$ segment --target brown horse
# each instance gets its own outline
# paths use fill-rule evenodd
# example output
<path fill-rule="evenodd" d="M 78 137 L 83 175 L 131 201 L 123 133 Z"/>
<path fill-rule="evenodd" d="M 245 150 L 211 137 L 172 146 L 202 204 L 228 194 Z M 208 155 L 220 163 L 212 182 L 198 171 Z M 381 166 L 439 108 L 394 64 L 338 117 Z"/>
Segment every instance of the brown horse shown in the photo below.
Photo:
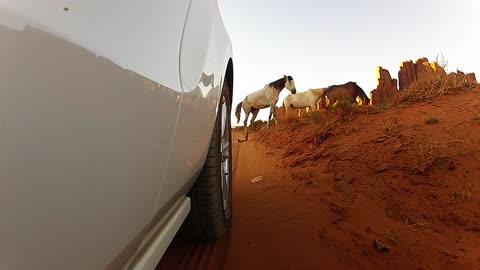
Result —
<path fill-rule="evenodd" d="M 354 82 L 348 82 L 341 85 L 334 85 L 330 86 L 326 89 L 325 94 L 329 100 L 330 104 L 335 104 L 335 102 L 339 100 L 344 99 L 350 100 L 352 104 L 355 103 L 360 104 L 357 99 L 358 97 L 363 105 L 368 105 L 370 102 L 370 100 L 365 93 L 362 88 L 361 88 Z"/>

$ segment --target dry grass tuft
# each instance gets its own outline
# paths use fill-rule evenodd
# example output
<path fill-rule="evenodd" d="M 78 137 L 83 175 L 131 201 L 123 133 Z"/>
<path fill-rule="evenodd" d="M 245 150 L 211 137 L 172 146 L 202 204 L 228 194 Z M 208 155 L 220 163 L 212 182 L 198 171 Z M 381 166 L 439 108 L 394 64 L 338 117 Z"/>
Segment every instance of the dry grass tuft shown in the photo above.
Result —
<path fill-rule="evenodd" d="M 339 122 L 333 119 L 327 121 L 320 126 L 317 126 L 313 136 L 313 143 L 317 145 L 321 144 L 322 143 L 329 138 L 333 136 L 334 136 L 333 131 L 339 124 Z"/>
<path fill-rule="evenodd" d="M 261 129 L 266 126 L 268 122 L 266 121 L 258 120 L 254 122 L 249 128 L 254 131 L 257 131 Z"/>
<path fill-rule="evenodd" d="M 434 116 L 427 118 L 425 121 L 426 124 L 435 124 L 439 122 L 439 118 L 438 118 Z"/>
<path fill-rule="evenodd" d="M 349 136 L 356 133 L 358 130 L 358 129 L 357 125 L 350 125 L 345 128 L 344 133 L 347 136 Z"/>
<path fill-rule="evenodd" d="M 397 133 L 398 131 L 398 118 L 394 117 L 396 118 L 390 118 L 384 121 L 382 121 L 382 124 L 381 133 L 383 137 L 393 138 L 393 135 Z"/>
<path fill-rule="evenodd" d="M 348 90 L 344 88 L 340 88 L 335 91 L 335 92 L 331 94 L 330 98 L 336 102 L 332 104 L 330 101 L 327 107 L 327 108 L 334 112 L 338 113 L 340 117 L 340 119 L 344 122 L 348 122 L 353 120 L 354 116 L 355 107 L 352 103 L 349 95 L 349 91 Z"/>
<path fill-rule="evenodd" d="M 412 168 L 416 173 L 421 174 L 425 173 L 427 169 L 428 169 L 437 162 L 441 161 L 446 158 L 450 156 L 447 152 L 447 148 L 436 141 L 430 137 L 417 135 L 413 137 L 413 140 L 409 152 Z"/>
<path fill-rule="evenodd" d="M 452 73 L 447 75 L 445 72 L 429 72 L 415 82 L 407 89 L 400 92 L 397 98 L 397 103 L 407 103 L 423 101 L 431 99 L 434 97 L 443 96 L 447 94 L 451 94 L 470 89 L 476 86 L 476 83 L 467 81 L 463 78 L 459 77 Z"/>
<path fill-rule="evenodd" d="M 401 241 L 401 235 L 399 231 L 395 229 L 391 229 L 389 233 L 385 236 L 389 239 L 389 241 L 395 244 L 399 244 Z"/>

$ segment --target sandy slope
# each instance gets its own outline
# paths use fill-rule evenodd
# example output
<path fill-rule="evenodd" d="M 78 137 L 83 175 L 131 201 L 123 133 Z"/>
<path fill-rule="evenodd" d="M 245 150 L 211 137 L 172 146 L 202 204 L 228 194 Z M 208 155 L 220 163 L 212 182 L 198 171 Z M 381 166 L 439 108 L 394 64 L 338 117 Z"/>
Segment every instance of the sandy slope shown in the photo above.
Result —
<path fill-rule="evenodd" d="M 312 249 L 323 252 L 326 247 L 329 257 L 326 263 L 337 268 L 390 269 L 480 269 L 480 120 L 474 120 L 475 115 L 480 115 L 480 89 L 437 99 L 427 103 L 416 104 L 375 115 L 360 115 L 351 122 L 340 123 L 326 133 L 325 126 L 332 126 L 328 119 L 321 120 L 319 124 L 312 124 L 309 118 L 302 122 L 280 125 L 271 130 L 261 130 L 256 136 L 279 157 L 281 175 L 286 181 L 282 186 L 300 186 L 292 198 L 284 197 L 281 201 L 290 201 L 288 213 L 294 209 L 302 213 L 292 218 L 297 233 L 313 232 L 313 228 L 323 230 L 326 236 L 318 242 L 303 236 L 299 246 L 305 246 L 301 249 L 306 255 L 299 267 L 316 265 L 309 256 Z M 418 174 L 417 165 L 430 155 L 438 157 L 423 174 Z M 375 238 L 392 248 L 388 254 L 380 254 L 371 247 Z M 396 120 L 397 126 L 393 131 L 386 133 L 384 128 Z M 439 118 L 439 123 L 426 125 L 425 120 L 432 117 Z M 314 258 L 322 258 L 318 253 Z"/>
<path fill-rule="evenodd" d="M 470 92 L 439 98 L 429 103 L 418 104 L 373 115 L 361 114 L 348 123 L 335 122 L 333 116 L 326 116 L 315 123 L 307 119 L 262 130 L 254 134 L 254 139 L 238 144 L 238 153 L 234 174 L 235 179 L 233 196 L 234 206 L 232 229 L 229 235 L 215 243 L 190 243 L 177 240 L 167 254 L 171 262 L 175 251 L 179 263 L 190 267 L 159 267 L 159 269 L 257 269 L 480 269 L 480 120 L 474 120 L 474 115 L 480 115 L 480 89 Z M 430 154 L 440 157 L 422 174 L 417 172 L 417 164 Z M 382 253 L 373 248 L 375 238 L 391 248 L 390 252 Z M 435 124 L 426 124 L 424 120 L 434 116 L 440 120 Z M 385 132 L 386 125 L 396 121 L 397 125 L 390 132 Z M 263 181 L 253 184 L 249 181 L 257 176 L 263 176 Z M 243 135 L 237 130 L 234 134 L 235 139 Z"/>

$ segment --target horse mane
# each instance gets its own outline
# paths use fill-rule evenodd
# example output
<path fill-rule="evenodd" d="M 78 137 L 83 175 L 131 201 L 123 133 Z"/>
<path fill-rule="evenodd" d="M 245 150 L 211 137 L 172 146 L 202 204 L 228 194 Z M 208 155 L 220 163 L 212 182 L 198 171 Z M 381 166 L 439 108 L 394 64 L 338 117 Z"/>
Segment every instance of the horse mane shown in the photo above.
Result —
<path fill-rule="evenodd" d="M 268 85 L 272 87 L 280 90 L 284 88 L 285 86 L 285 81 L 286 83 L 285 77 L 282 77 L 282 78 L 268 84 Z M 293 78 L 291 76 L 287 76 L 288 80 L 293 80 Z"/>

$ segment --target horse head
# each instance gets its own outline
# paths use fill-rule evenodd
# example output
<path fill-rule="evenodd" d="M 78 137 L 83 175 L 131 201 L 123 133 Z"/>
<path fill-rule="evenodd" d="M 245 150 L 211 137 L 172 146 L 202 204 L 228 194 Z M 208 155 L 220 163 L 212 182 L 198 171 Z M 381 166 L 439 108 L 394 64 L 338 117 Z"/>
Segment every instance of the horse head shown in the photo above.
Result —
<path fill-rule="evenodd" d="M 294 94 L 296 93 L 296 89 L 293 78 L 290 76 L 288 76 L 284 75 L 285 83 L 285 88 L 286 88 L 290 91 L 291 91 L 292 94 Z"/>

